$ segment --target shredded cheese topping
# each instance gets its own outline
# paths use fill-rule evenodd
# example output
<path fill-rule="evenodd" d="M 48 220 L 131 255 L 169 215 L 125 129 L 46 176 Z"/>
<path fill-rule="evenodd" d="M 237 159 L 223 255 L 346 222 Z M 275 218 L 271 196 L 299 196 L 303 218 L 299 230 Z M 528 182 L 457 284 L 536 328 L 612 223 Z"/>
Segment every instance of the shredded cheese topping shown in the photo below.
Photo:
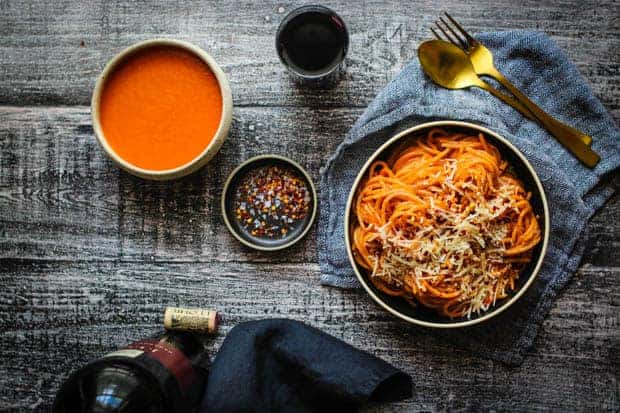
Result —
<path fill-rule="evenodd" d="M 353 248 L 356 261 L 370 272 L 370 278 L 377 287 L 388 294 L 402 296 L 413 304 L 418 302 L 450 317 L 467 316 L 485 311 L 514 289 L 520 270 L 531 258 L 531 251 L 540 240 L 540 230 L 523 184 L 506 171 L 507 165 L 495 147 L 487 143 L 483 136 L 471 137 L 460 135 L 451 136 L 440 130 L 434 130 L 427 137 L 386 163 L 380 161 L 371 166 L 368 178 L 357 195 L 356 210 L 357 222 L 353 230 Z"/>

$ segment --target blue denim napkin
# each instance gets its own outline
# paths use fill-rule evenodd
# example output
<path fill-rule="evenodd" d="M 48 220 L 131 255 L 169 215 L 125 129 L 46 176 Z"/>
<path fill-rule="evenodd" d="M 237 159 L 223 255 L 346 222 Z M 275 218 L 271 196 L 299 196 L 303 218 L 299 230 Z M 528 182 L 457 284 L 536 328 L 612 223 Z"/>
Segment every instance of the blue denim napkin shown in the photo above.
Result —
<path fill-rule="evenodd" d="M 566 284 L 578 267 L 585 245 L 587 221 L 614 192 L 613 178 L 620 163 L 620 131 L 573 64 L 554 42 L 543 33 L 519 31 L 480 34 L 477 38 L 493 52 L 497 67 L 519 88 L 553 116 L 590 134 L 593 138 L 592 148 L 603 158 L 594 170 L 587 169 L 543 129 L 486 92 L 478 89 L 448 90 L 438 87 L 424 75 L 417 59 L 408 64 L 378 95 L 348 133 L 343 142 L 329 159 L 322 173 L 320 188 L 321 215 L 318 230 L 319 259 L 322 272 L 321 284 L 345 288 L 360 287 L 348 261 L 344 243 L 344 211 L 348 194 L 355 177 L 368 157 L 386 140 L 402 129 L 428 121 L 447 119 L 467 121 L 487 127 L 506 137 L 520 149 L 534 166 L 543 184 L 548 199 L 551 216 L 551 232 L 547 255 L 538 277 L 523 297 L 509 309 L 491 320 L 465 329 L 445 331 L 427 331 L 483 356 L 514 365 L 521 364 L 559 290 Z"/>

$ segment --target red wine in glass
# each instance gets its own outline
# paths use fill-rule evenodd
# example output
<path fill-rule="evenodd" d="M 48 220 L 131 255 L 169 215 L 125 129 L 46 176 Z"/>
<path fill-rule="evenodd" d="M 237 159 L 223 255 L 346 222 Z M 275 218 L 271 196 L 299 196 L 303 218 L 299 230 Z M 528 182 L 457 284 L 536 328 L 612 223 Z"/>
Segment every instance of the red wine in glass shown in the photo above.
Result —
<path fill-rule="evenodd" d="M 344 61 L 349 45 L 349 37 L 347 29 L 342 19 L 333 11 L 327 7 L 315 5 L 310 5 L 295 9 L 284 18 L 278 29 L 276 39 L 276 48 L 280 59 L 289 71 L 298 79 L 307 84 L 326 85 L 336 83 L 344 66 Z"/>

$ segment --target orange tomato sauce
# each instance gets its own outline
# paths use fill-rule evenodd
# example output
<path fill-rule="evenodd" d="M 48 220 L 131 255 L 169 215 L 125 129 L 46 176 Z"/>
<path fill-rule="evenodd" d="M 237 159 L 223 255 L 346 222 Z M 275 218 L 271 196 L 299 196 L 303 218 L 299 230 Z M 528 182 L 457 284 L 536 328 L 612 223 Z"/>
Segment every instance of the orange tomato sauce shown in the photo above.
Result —
<path fill-rule="evenodd" d="M 175 168 L 188 163 L 202 153 L 212 140 L 219 126 L 222 115 L 222 96 L 217 79 L 207 64 L 191 53 L 179 48 L 164 46 L 142 50 L 126 58 L 111 74 L 103 85 L 100 102 L 100 122 L 105 138 L 117 155 L 132 165 L 149 170 L 163 170 Z"/>

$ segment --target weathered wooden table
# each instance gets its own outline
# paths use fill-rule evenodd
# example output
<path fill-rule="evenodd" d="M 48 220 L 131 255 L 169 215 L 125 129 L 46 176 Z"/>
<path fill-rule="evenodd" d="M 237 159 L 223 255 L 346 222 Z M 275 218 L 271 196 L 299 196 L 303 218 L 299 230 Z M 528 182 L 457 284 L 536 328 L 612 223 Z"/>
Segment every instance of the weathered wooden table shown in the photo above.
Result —
<path fill-rule="evenodd" d="M 46 411 L 67 372 L 112 349 L 159 330 L 164 305 L 215 307 L 227 317 L 219 336 L 208 343 L 215 353 L 226 332 L 239 321 L 273 316 L 300 319 L 382 357 L 411 373 L 415 379 L 414 398 L 403 403 L 369 406 L 368 411 L 503 410 L 619 410 L 619 401 L 620 198 L 617 194 L 591 221 L 587 252 L 578 272 L 552 309 L 526 362 L 517 369 L 479 358 L 405 325 L 373 304 L 362 291 L 344 291 L 320 286 L 314 230 L 303 242 L 284 253 L 264 254 L 245 249 L 229 235 L 220 216 L 219 197 L 224 179 L 237 163 L 253 155 L 272 152 L 290 155 L 308 168 L 316 180 L 321 166 L 374 95 L 410 59 L 440 11 L 450 10 L 471 30 L 544 29 L 565 49 L 617 121 L 620 117 L 620 6 L 614 1 L 519 2 L 500 0 L 468 4 L 445 1 L 324 1 L 344 17 L 352 34 L 347 77 L 333 92 L 316 92 L 292 87 L 274 51 L 274 34 L 281 17 L 299 3 L 263 1 L 180 2 L 80 1 L 23 2 L 0 0 L 0 411 Z M 236 106 L 231 134 L 217 157 L 194 176 L 168 183 L 149 183 L 119 171 L 104 155 L 93 138 L 88 105 L 95 78 L 110 57 L 133 42 L 160 36 L 191 40 L 215 56 L 229 76 Z"/>

